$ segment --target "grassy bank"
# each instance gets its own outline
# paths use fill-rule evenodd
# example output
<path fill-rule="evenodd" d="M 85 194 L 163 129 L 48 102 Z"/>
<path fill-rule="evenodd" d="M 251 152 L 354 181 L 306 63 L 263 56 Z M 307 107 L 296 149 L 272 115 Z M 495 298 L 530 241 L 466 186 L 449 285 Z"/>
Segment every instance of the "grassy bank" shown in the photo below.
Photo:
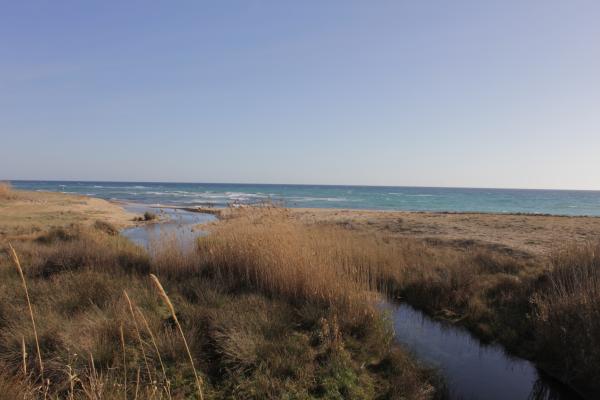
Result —
<path fill-rule="evenodd" d="M 435 374 L 419 365 L 402 350 L 393 346 L 390 325 L 370 304 L 367 293 L 345 291 L 356 287 L 351 280 L 327 287 L 327 283 L 309 263 L 297 263 L 294 281 L 289 274 L 278 274 L 277 261 L 259 258 L 251 268 L 262 265 L 264 276 L 239 275 L 240 267 L 233 263 L 216 265 L 223 236 L 201 246 L 201 251 L 181 252 L 168 239 L 150 255 L 107 228 L 107 224 L 99 223 L 92 227 L 56 228 L 30 239 L 13 243 L 23 269 L 23 281 L 8 252 L 3 252 L 0 261 L 0 393 L 11 398 L 37 399 L 46 398 L 122 399 L 199 398 L 211 399 L 226 398 L 290 398 L 358 399 L 387 398 L 429 399 L 441 396 Z M 170 307 L 149 277 L 152 272 L 158 276 L 176 313 L 174 317 Z M 34 330 L 22 281 L 26 283 L 36 329 Z M 232 257 L 249 243 L 231 243 Z M 318 282 L 319 293 L 313 293 L 307 280 Z M 272 276 L 264 283 L 270 268 Z"/>
<path fill-rule="evenodd" d="M 70 194 L 46 192 L 39 192 L 15 190 L 7 183 L 0 182 L 0 241 L 23 240 L 34 238 L 45 231 L 50 227 L 65 227 L 75 224 L 89 226 L 94 224 L 98 219 L 109 223 L 120 229 L 134 225 L 133 219 L 136 215 L 126 211 L 119 205 L 97 198 Z"/>

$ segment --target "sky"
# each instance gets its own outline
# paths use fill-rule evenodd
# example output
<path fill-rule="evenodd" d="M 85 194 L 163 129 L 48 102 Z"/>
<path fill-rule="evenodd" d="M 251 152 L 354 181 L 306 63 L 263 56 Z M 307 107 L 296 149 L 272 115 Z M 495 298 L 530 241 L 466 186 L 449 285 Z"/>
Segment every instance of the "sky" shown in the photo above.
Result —
<path fill-rule="evenodd" d="M 596 0 L 410 1 L 249 1 L 16 1 L 0 0 L 0 179 L 39 179 L 377 185 L 600 189 L 600 2 Z"/>

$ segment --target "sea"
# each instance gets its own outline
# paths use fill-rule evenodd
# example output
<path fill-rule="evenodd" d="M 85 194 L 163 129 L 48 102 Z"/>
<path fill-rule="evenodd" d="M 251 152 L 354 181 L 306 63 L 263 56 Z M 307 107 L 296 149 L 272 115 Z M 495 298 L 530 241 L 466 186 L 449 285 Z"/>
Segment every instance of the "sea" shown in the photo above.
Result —
<path fill-rule="evenodd" d="M 189 183 L 141 182 L 47 181 L 10 181 L 13 187 L 26 190 L 71 193 L 147 205 L 223 207 L 233 204 L 253 204 L 270 202 L 287 207 L 326 208 L 371 210 L 387 210 L 457 212 L 514 213 L 565 215 L 574 216 L 600 216 L 600 191 L 516 189 L 418 187 L 312 185 L 276 184 Z"/>

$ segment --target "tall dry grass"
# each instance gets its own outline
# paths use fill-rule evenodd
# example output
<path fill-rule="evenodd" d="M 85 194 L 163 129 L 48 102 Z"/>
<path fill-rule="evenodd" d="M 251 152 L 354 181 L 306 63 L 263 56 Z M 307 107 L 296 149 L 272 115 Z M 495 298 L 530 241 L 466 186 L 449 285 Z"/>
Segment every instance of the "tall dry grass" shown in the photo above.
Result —
<path fill-rule="evenodd" d="M 365 292 L 380 289 L 386 275 L 400 276 L 407 254 L 419 251 L 408 244 L 398 245 L 387 243 L 372 237 L 359 237 L 334 228 L 311 228 L 287 218 L 283 209 L 254 210 L 254 211 L 217 227 L 209 236 L 200 239 L 200 249 L 195 267 L 200 268 L 201 272 L 238 289 L 253 290 L 299 302 L 311 300 L 327 304 L 348 306 L 365 301 Z"/>
<path fill-rule="evenodd" d="M 193 371 L 199 399 L 202 400 L 204 399 L 202 387 L 202 382 L 199 376 L 195 366 L 194 360 L 192 355 L 184 332 L 177 316 L 174 306 L 159 280 L 154 274 L 150 274 L 151 279 L 156 288 L 159 295 L 167 306 L 172 317 L 183 341 L 190 364 Z"/>
<path fill-rule="evenodd" d="M 433 311 L 452 308 L 456 314 L 476 313 L 481 306 L 483 292 L 506 279 L 518 279 L 519 274 L 528 273 L 528 267 L 520 261 L 501 255 L 481 250 L 465 252 L 443 247 L 436 248 L 422 241 L 407 239 L 391 239 L 382 235 L 367 235 L 333 226 L 307 225 L 290 217 L 283 209 L 258 209 L 224 222 L 215 228 L 211 235 L 200 239 L 198 261 L 183 263 L 186 274 L 193 270 L 240 289 L 258 290 L 267 294 L 301 302 L 307 300 L 340 305 L 352 310 L 355 304 L 364 304 L 374 291 L 393 297 L 410 297 L 410 301 Z M 177 274 L 172 270 L 164 273 Z"/>
<path fill-rule="evenodd" d="M 536 308 L 535 322 L 538 351 L 542 358 L 550 367 L 561 365 L 559 373 L 569 380 L 588 386 L 592 386 L 600 392 L 600 243 L 589 243 L 569 247 L 555 254 L 552 260 L 552 269 L 547 276 L 548 281 L 545 290 L 535 294 L 534 301 Z"/>
<path fill-rule="evenodd" d="M 275 249 L 248 269 L 249 274 L 233 278 L 240 270 L 227 263 L 217 267 L 202 247 L 185 252 L 175 250 L 168 239 L 150 255 L 117 236 L 112 236 L 103 229 L 71 227 L 65 230 L 54 230 L 33 241 L 16 243 L 36 318 L 37 336 L 23 312 L 27 306 L 14 270 L 0 268 L 0 386 L 9 391 L 22 390 L 24 400 L 47 398 L 116 399 L 147 399 L 200 397 L 215 398 L 280 398 L 284 396 L 369 399 L 374 397 L 428 399 L 436 397 L 433 375 L 400 350 L 393 350 L 389 327 L 367 300 L 368 287 L 346 274 L 354 269 L 344 267 L 331 275 L 317 267 L 328 260 L 339 260 L 335 253 L 318 255 L 308 248 L 293 254 L 306 255 L 298 270 L 280 270 L 278 258 L 286 255 Z M 39 385 L 34 336 L 38 337 L 48 385 L 45 390 Z M 210 249 L 221 249 L 223 236 Z M 269 278 L 267 267 L 278 272 Z M 155 273 L 154 284 L 148 277 L 150 272 Z M 0 255 L 0 266 L 9 260 Z M 303 242 L 307 245 L 316 246 L 315 240 Z M 351 313 L 344 313 L 350 304 L 354 307 Z M 344 295 L 349 288 L 357 293 Z M 281 281 L 293 279 L 288 286 Z M 31 374 L 23 377 L 24 368 Z"/>
<path fill-rule="evenodd" d="M 16 195 L 12 188 L 11 184 L 8 182 L 0 182 L 0 199 L 4 200 L 8 200 L 12 199 L 16 197 Z"/>
<path fill-rule="evenodd" d="M 27 286 L 26 279 L 25 279 L 19 258 L 15 250 L 9 242 L 10 255 L 18 271 L 19 275 L 23 288 L 32 325 L 32 329 L 35 341 L 36 348 L 39 368 L 41 380 L 44 385 L 45 381 L 44 376 L 44 370 L 42 358 L 36 324 L 32 305 L 30 299 L 29 292 Z M 23 345 L 23 355 L 24 361 L 26 358 L 26 353 L 24 343 Z M 27 369 L 24 362 L 23 370 L 26 374 Z"/>

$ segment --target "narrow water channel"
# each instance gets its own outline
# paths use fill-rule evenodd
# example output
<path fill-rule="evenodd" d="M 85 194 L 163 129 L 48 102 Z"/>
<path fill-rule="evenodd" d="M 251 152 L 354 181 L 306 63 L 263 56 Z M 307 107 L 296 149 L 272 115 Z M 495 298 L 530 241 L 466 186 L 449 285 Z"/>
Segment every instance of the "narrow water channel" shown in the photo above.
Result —
<path fill-rule="evenodd" d="M 141 215 L 147 211 L 157 214 L 160 218 L 160 222 L 146 224 L 125 229 L 120 233 L 134 242 L 148 249 L 153 242 L 161 239 L 161 238 L 174 236 L 178 243 L 184 248 L 192 245 L 195 239 L 206 234 L 206 232 L 198 228 L 197 225 L 217 220 L 215 216 L 209 214 L 197 213 L 175 208 L 164 208 L 154 207 L 143 205 L 132 204 L 125 206 L 125 210 Z"/>
<path fill-rule="evenodd" d="M 530 361 L 509 356 L 500 345 L 485 345 L 464 329 L 432 319 L 421 312 L 405 304 L 393 304 L 387 303 L 383 306 L 390 313 L 393 320 L 396 340 L 412 351 L 417 358 L 430 365 L 438 368 L 446 379 L 451 399 L 476 400 L 561 400 L 582 399 L 579 395 L 566 386 L 540 372 Z"/>
<path fill-rule="evenodd" d="M 491 346 L 483 344 L 464 329 L 432 319 L 421 312 L 405 304 L 384 303 L 383 307 L 392 317 L 397 341 L 414 353 L 416 357 L 425 363 L 439 369 L 447 382 L 450 398 L 457 400 L 581 400 L 580 396 L 566 386 L 543 374 L 529 361 L 509 356 L 500 346 Z M 141 205 L 130 205 L 125 208 L 140 215 L 147 211 L 160 213 L 162 221 L 125 229 L 122 234 L 141 246 L 149 248 L 154 240 L 159 240 L 164 235 L 175 235 L 182 247 L 191 245 L 195 239 L 207 233 L 196 226 L 216 220 L 213 215 L 190 212 L 184 210 L 166 208 L 162 209 Z"/>

